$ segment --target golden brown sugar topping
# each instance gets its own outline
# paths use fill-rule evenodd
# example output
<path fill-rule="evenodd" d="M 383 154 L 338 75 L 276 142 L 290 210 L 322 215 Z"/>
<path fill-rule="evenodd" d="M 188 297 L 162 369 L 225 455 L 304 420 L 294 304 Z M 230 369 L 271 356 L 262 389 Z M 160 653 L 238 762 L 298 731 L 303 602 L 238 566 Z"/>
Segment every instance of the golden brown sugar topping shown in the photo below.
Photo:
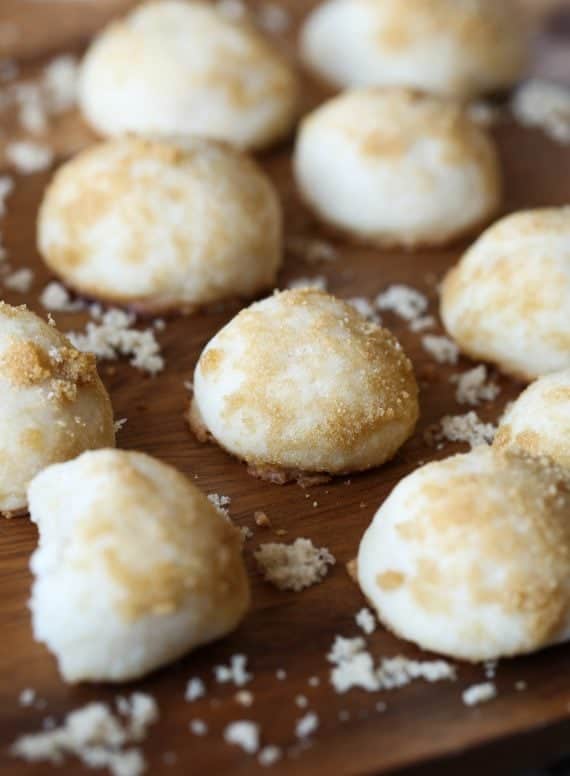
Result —
<path fill-rule="evenodd" d="M 390 570 L 377 574 L 376 579 L 377 586 L 383 590 L 392 591 L 401 588 L 405 580 L 405 576 L 401 572 Z"/>
<path fill-rule="evenodd" d="M 307 127 L 316 122 L 325 122 L 339 131 L 356 144 L 360 153 L 372 159 L 397 159 L 411 152 L 420 140 L 430 139 L 440 144 L 441 162 L 451 165 L 461 165 L 469 163 L 478 163 L 482 165 L 484 173 L 493 187 L 498 187 L 495 152 L 486 132 L 474 123 L 461 105 L 452 100 L 423 94 L 414 90 L 401 88 L 366 88 L 341 95 L 310 115 L 306 121 Z"/>
<path fill-rule="evenodd" d="M 442 611 L 450 603 L 458 586 L 466 586 L 473 605 L 498 605 L 505 611 L 524 617 L 532 641 L 543 643 L 553 636 L 560 624 L 562 614 L 568 604 L 568 569 L 570 565 L 570 472 L 558 467 L 545 457 L 535 458 L 525 455 L 489 451 L 494 463 L 486 471 L 471 474 L 451 471 L 447 482 L 426 482 L 416 496 L 431 506 L 400 527 L 411 524 L 412 531 L 398 531 L 405 540 L 427 547 L 437 537 L 438 554 L 447 559 L 445 564 L 435 564 L 429 558 L 418 564 L 416 573 L 409 583 L 411 593 L 424 609 Z M 453 549 L 461 541 L 470 541 L 473 559 L 467 561 L 464 554 L 455 561 Z M 414 509 L 415 498 L 410 500 L 410 510 Z"/>
<path fill-rule="evenodd" d="M 427 38 L 445 35 L 453 36 L 460 48 L 465 50 L 467 55 L 500 67 L 505 61 L 505 46 L 509 50 L 516 41 L 516 37 L 511 41 L 508 35 L 519 22 L 508 12 L 508 2 L 497 3 L 492 0 L 406 0 L 405 10 L 399 0 L 359 0 L 365 5 L 384 8 L 385 13 L 384 20 L 377 32 L 377 40 L 380 47 L 392 49 L 395 54 Z"/>
<path fill-rule="evenodd" d="M 12 344 L 5 350 L 0 359 L 0 368 L 7 379 L 15 385 L 25 387 L 39 385 L 52 376 L 51 362 L 46 352 L 32 341 L 28 340 L 21 340 L 14 338 Z"/>
<path fill-rule="evenodd" d="M 33 387 L 47 384 L 50 392 L 50 398 L 61 401 L 76 401 L 78 387 L 98 382 L 95 357 L 91 354 L 78 351 L 70 345 L 55 346 L 48 352 L 31 340 L 13 338 L 12 342 L 0 357 L 0 373 L 8 379 L 15 387 Z"/>
<path fill-rule="evenodd" d="M 78 529 L 78 539 L 89 544 L 101 542 L 104 568 L 117 586 L 116 606 L 121 616 L 128 620 L 135 620 L 146 615 L 171 613 L 180 609 L 194 593 L 209 596 L 213 606 L 222 606 L 229 590 L 241 591 L 245 583 L 241 566 L 240 537 L 235 528 L 221 517 L 207 498 L 187 483 L 184 477 L 165 466 L 160 467 L 160 485 L 156 473 L 150 474 L 130 460 L 114 458 L 111 472 L 107 462 L 98 471 L 108 477 L 113 506 L 111 515 L 109 497 L 103 494 L 82 521 Z"/>

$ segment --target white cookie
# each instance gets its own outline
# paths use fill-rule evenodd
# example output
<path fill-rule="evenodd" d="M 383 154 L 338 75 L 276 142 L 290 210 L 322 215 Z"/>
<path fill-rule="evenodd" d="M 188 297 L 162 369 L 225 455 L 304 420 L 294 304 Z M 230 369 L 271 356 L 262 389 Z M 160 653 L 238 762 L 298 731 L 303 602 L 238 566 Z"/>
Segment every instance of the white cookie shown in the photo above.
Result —
<path fill-rule="evenodd" d="M 0 301 L 0 515 L 24 511 L 27 505 L 26 489 L 33 477 L 46 466 L 73 458 L 87 449 L 113 446 L 115 442 L 112 406 L 107 393 L 98 376 L 94 355 L 78 352 L 59 331 L 22 306 L 15 308 Z"/>
<path fill-rule="evenodd" d="M 328 0 L 317 7 L 305 22 L 301 35 L 301 53 L 307 65 L 322 78 L 340 87 L 375 86 L 405 86 L 436 94 L 465 98 L 509 87 L 522 76 L 527 60 L 527 35 L 518 13 L 509 0 Z"/>
<path fill-rule="evenodd" d="M 411 363 L 392 333 L 368 322 L 346 303 L 312 288 L 278 293 L 243 310 L 206 345 L 194 373 L 194 395 L 190 416 L 190 424 L 201 438 L 209 433 L 220 446 L 249 464 L 253 473 L 279 482 L 314 473 L 338 474 L 376 467 L 392 457 L 413 431 L 418 415 L 417 387 Z"/>
<path fill-rule="evenodd" d="M 153 312 L 168 309 L 191 309 L 229 298 L 250 297 L 273 286 L 282 256 L 281 207 L 272 182 L 253 161 L 230 147 L 206 139 L 190 138 L 182 143 L 129 138 L 99 144 L 79 154 L 57 172 L 44 197 L 38 220 L 38 246 L 48 266 L 68 285 L 88 296 Z"/>
<path fill-rule="evenodd" d="M 365 89 L 342 94 L 319 107 L 302 122 L 295 149 L 294 166 L 298 187 L 302 196 L 323 220 L 360 238 L 382 245 L 398 244 L 408 246 L 446 243 L 489 219 L 499 205 L 501 193 L 500 173 L 493 142 L 484 130 L 473 122 L 459 105 L 454 102 L 399 89 Z"/>
<path fill-rule="evenodd" d="M 40 543 L 30 562 L 35 577 L 30 604 L 35 638 L 46 645 L 56 656 L 62 677 L 69 682 L 92 681 L 125 681 L 134 679 L 176 659 L 197 646 L 223 636 L 236 627 L 249 607 L 249 587 L 242 559 L 239 532 L 221 516 L 207 498 L 178 471 L 143 453 L 105 450 L 85 454 L 72 461 L 50 467 L 35 478 L 29 489 L 31 518 L 39 525 Z"/>
<path fill-rule="evenodd" d="M 485 446 L 464 454 L 426 465 L 402 480 L 377 512 L 360 545 L 358 557 L 358 582 L 382 622 L 393 632 L 427 650 L 470 661 L 481 661 L 527 653 L 570 639 L 570 475 L 547 460 L 505 454 Z"/>
<path fill-rule="evenodd" d="M 79 104 L 85 118 L 96 131 L 104 135 L 131 133 L 170 135 L 203 135 L 230 142 L 243 148 L 258 148 L 274 143 L 289 132 L 296 118 L 297 104 L 297 79 L 291 68 L 267 42 L 247 23 L 231 20 L 207 3 L 164 0 L 160 2 L 147 2 L 131 11 L 123 20 L 112 22 L 92 43 L 81 65 L 79 84 Z"/>
<path fill-rule="evenodd" d="M 513 404 L 501 421 L 493 445 L 498 448 L 520 450 L 539 456 L 545 455 L 561 466 L 570 468 L 570 368 L 564 371 L 544 376 L 532 383 Z"/>
<path fill-rule="evenodd" d="M 504 218 L 489 228 L 463 256 L 457 266 L 448 273 L 442 286 L 441 315 L 446 329 L 465 353 L 475 359 L 493 362 L 503 371 L 530 382 L 538 376 L 570 367 L 570 207 L 519 212 Z"/>

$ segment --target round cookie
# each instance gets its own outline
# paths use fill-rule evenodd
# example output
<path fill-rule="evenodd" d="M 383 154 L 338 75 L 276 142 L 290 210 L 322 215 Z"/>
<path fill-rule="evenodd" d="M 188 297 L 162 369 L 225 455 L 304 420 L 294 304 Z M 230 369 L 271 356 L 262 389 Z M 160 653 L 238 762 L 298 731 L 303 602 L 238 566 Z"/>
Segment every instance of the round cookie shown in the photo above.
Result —
<path fill-rule="evenodd" d="M 570 474 L 545 459 L 506 455 L 484 445 L 465 455 L 459 455 L 424 466 L 402 480 L 380 508 L 362 539 L 358 556 L 358 580 L 362 590 L 383 623 L 396 634 L 428 650 L 471 661 L 492 660 L 531 652 L 570 638 Z"/>
<path fill-rule="evenodd" d="M 309 16 L 302 29 L 300 42 L 302 56 L 307 66 L 323 79 L 342 88 L 368 86 L 405 86 L 440 95 L 467 98 L 509 87 L 522 76 L 527 60 L 527 33 L 511 2 L 507 0 L 367 0 L 328 0 L 317 7 Z"/>
<path fill-rule="evenodd" d="M 261 148 L 277 141 L 289 132 L 296 118 L 298 89 L 296 75 L 270 44 L 247 22 L 232 20 L 207 3 L 177 0 L 144 3 L 121 20 L 112 22 L 92 43 L 81 65 L 78 97 L 81 110 L 88 123 L 100 134 L 110 136 L 128 133 L 171 135 L 203 135 L 230 142 L 244 148 Z"/>
<path fill-rule="evenodd" d="M 417 387 L 412 366 L 395 337 L 390 332 L 366 321 L 348 304 L 313 288 L 278 293 L 242 311 L 205 346 L 194 373 L 194 395 L 189 415 L 190 425 L 201 440 L 210 435 L 222 448 L 248 463 L 252 474 L 278 482 L 319 474 L 338 474 L 374 468 L 392 457 L 413 431 L 418 415 Z"/>
<path fill-rule="evenodd" d="M 0 515 L 8 516 L 27 510 L 26 491 L 29 483 L 38 472 L 51 464 L 73 458 L 85 450 L 113 446 L 115 442 L 112 406 L 107 393 L 99 378 L 94 355 L 80 352 L 56 329 L 22 306 L 14 307 L 0 301 Z"/>
<path fill-rule="evenodd" d="M 533 455 L 548 456 L 559 465 L 570 469 L 570 368 L 564 371 L 544 376 L 532 383 L 513 404 L 501 420 L 494 442 L 495 448 L 521 450 Z"/>
<path fill-rule="evenodd" d="M 448 242 L 488 220 L 499 205 L 501 194 L 500 172 L 493 142 L 484 130 L 473 122 L 460 105 L 450 101 L 399 89 L 365 89 L 342 94 L 319 107 L 302 122 L 295 149 L 294 166 L 298 188 L 303 198 L 323 220 L 364 240 L 382 245 L 396 244 L 411 247 L 420 244 L 436 245 Z"/>
<path fill-rule="evenodd" d="M 35 576 L 30 604 L 35 638 L 54 652 L 65 681 L 130 681 L 174 660 L 198 646 L 227 634 L 237 626 L 249 606 L 249 587 L 243 563 L 239 533 L 194 485 L 175 469 L 143 453 L 103 450 L 84 454 L 70 462 L 49 467 L 34 479 L 29 489 L 31 518 L 39 525 L 40 545 L 31 558 L 31 568 Z"/>
<path fill-rule="evenodd" d="M 504 218 L 489 228 L 471 247 L 444 279 L 441 296 L 441 314 L 445 327 L 463 352 L 475 359 L 493 362 L 504 372 L 529 382 L 541 375 L 570 368 L 570 207 L 563 207 L 519 212 Z"/>
<path fill-rule="evenodd" d="M 46 263 L 66 284 L 88 296 L 153 312 L 174 309 L 189 310 L 223 300 L 252 296 L 273 286 L 282 256 L 281 208 L 274 186 L 255 162 L 228 146 L 201 138 L 188 138 L 182 143 L 126 138 L 99 144 L 79 154 L 57 172 L 41 204 L 38 223 L 38 247 Z"/>

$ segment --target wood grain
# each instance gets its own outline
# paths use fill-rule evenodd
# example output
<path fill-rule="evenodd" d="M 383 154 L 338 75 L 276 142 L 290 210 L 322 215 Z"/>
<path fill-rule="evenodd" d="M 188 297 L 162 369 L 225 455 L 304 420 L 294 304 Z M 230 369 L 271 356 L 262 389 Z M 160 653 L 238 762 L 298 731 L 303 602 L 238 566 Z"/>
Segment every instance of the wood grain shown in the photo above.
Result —
<path fill-rule="evenodd" d="M 422 415 L 416 435 L 393 461 L 379 470 L 305 490 L 295 485 L 281 487 L 251 479 L 243 466 L 212 445 L 199 445 L 186 429 L 183 416 L 189 397 L 184 386 L 205 343 L 234 313 L 230 310 L 184 318 L 172 318 L 160 336 L 167 364 L 164 373 L 150 380 L 126 364 L 102 365 L 101 372 L 111 394 L 117 418 L 129 418 L 118 439 L 121 447 L 146 451 L 180 468 L 205 490 L 231 496 L 231 517 L 255 531 L 244 549 L 253 587 L 253 611 L 235 634 L 127 687 L 63 685 L 51 655 L 32 639 L 27 603 L 30 581 L 27 562 L 36 542 L 36 530 L 26 518 L 0 522 L 0 772 L 15 775 L 52 773 L 49 765 L 28 765 L 11 759 L 6 748 L 20 734 L 39 729 L 46 714 L 60 719 L 69 710 L 94 699 L 111 701 L 117 694 L 137 688 L 154 694 L 160 706 L 161 720 L 151 731 L 145 747 L 151 774 L 229 773 L 248 774 L 259 771 L 255 761 L 222 741 L 222 730 L 231 719 L 244 718 L 261 722 L 264 742 L 283 746 L 288 755 L 269 771 L 276 774 L 368 774 L 393 771 L 467 774 L 482 769 L 497 774 L 553 757 L 570 747 L 570 646 L 561 646 L 526 658 L 502 662 L 497 673 L 498 699 L 484 706 L 468 710 L 461 702 L 462 688 L 485 677 L 481 667 L 460 665 L 458 682 L 435 685 L 416 683 L 395 692 L 370 695 L 358 690 L 339 697 L 330 686 L 325 656 L 336 634 L 358 635 L 353 616 L 364 603 L 357 587 L 350 580 L 343 565 L 355 556 L 360 538 L 380 503 L 400 478 L 423 462 L 466 447 L 453 444 L 436 453 L 423 442 L 423 432 L 445 414 L 466 411 L 456 404 L 449 375 L 456 370 L 435 365 L 421 349 L 420 335 L 411 333 L 395 316 L 384 316 L 412 357 L 420 379 Z M 414 253 L 379 252 L 327 234 L 298 201 L 291 176 L 289 142 L 260 160 L 278 186 L 284 206 L 288 233 L 324 237 L 334 243 L 340 258 L 333 264 L 310 266 L 288 254 L 279 285 L 295 277 L 325 274 L 332 292 L 344 297 L 374 295 L 393 282 L 409 283 L 428 294 L 435 314 L 438 281 L 466 246 Z M 495 130 L 506 179 L 505 212 L 528 206 L 564 204 L 570 201 L 570 149 L 556 145 L 542 135 L 505 122 Z M 252 513 L 260 508 L 269 515 L 275 528 L 286 530 L 285 542 L 304 535 L 333 551 L 338 563 L 324 583 L 299 594 L 278 592 L 258 578 L 251 555 L 259 543 L 276 539 L 273 531 L 255 527 Z M 2 12 L 35 32 L 34 45 L 23 45 L 19 55 L 39 61 L 65 44 L 76 47 L 119 2 L 21 2 L 2 0 Z M 33 290 L 26 296 L 6 293 L 7 302 L 25 302 L 41 313 L 37 296 L 49 278 L 35 250 L 35 214 L 50 174 L 19 178 L 1 230 L 13 267 L 32 266 L 36 272 Z M 213 683 L 212 668 L 238 651 L 247 655 L 255 678 L 249 687 L 256 697 L 250 709 L 239 706 L 230 687 Z M 64 116 L 48 139 L 55 141 L 60 159 L 93 139 L 76 115 Z M 294 704 L 296 694 L 306 695 L 321 724 L 312 744 L 301 753 L 295 743 L 294 723 L 304 712 Z M 425 654 L 379 629 L 368 640 L 376 656 L 403 655 L 426 658 Z M 494 420 L 522 387 L 501 377 L 499 399 L 480 409 L 481 418 Z M 208 696 L 190 705 L 184 701 L 185 682 L 196 675 L 208 683 Z M 47 703 L 45 710 L 19 707 L 17 697 L 24 687 L 33 687 Z M 205 719 L 211 732 L 202 739 L 190 735 L 187 725 L 192 718 Z M 82 315 L 56 315 L 57 323 L 67 331 L 85 323 Z M 307 79 L 306 104 L 313 104 L 323 96 Z M 288 3 L 296 20 L 301 18 L 302 0 Z M 35 23 L 24 17 L 21 5 L 34 6 Z M 84 772 L 74 761 L 66 766 L 66 773 Z M 284 667 L 288 680 L 278 681 L 274 672 Z M 528 682 L 525 693 L 514 690 L 519 679 Z M 60 24 L 64 5 L 73 23 Z M 386 701 L 386 712 L 376 711 L 377 700 Z M 348 721 L 339 721 L 340 711 L 349 711 Z M 321 681 L 316 688 L 308 683 L 313 675 Z M 2 128 L 10 135 L 12 125 L 6 119 Z M 473 365 L 462 359 L 460 370 Z"/>

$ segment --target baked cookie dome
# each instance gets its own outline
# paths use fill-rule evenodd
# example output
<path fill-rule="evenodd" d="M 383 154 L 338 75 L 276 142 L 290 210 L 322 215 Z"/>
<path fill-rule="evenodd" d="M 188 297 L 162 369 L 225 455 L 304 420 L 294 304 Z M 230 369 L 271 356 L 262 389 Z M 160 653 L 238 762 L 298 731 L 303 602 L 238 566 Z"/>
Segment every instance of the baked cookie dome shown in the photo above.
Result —
<path fill-rule="evenodd" d="M 392 632 L 428 650 L 471 661 L 491 660 L 531 652 L 570 638 L 570 474 L 545 459 L 502 454 L 485 446 L 464 454 L 426 465 L 402 480 L 377 512 L 360 545 L 358 557 L 358 579 L 362 590 L 381 620 Z"/>
<path fill-rule="evenodd" d="M 112 406 L 108 395 L 98 375 L 94 356 L 75 349 L 63 334 L 24 307 L 13 307 L 0 301 L 0 514 L 9 515 L 27 510 L 27 486 L 38 472 L 51 464 L 73 458 L 87 449 L 113 446 L 115 442 Z"/>
<path fill-rule="evenodd" d="M 441 314 L 445 327 L 463 352 L 472 357 L 494 363 L 503 371 L 529 382 L 541 375 L 570 368 L 570 207 L 519 212 L 504 218 L 489 228 L 463 256 L 458 264 L 447 275 L 442 286 Z"/>
<path fill-rule="evenodd" d="M 278 293 L 241 311 L 208 344 L 200 356 L 194 375 L 194 394 L 189 416 L 190 424 L 200 439 L 210 435 L 222 448 L 248 463 L 252 474 L 279 482 L 319 473 L 338 474 L 376 467 L 392 457 L 413 431 L 418 415 L 417 387 L 411 363 L 392 333 L 368 322 L 346 303 L 312 288 Z"/>
<path fill-rule="evenodd" d="M 398 89 L 365 89 L 342 94 L 319 107 L 302 122 L 295 149 L 294 165 L 298 188 L 302 196 L 324 221 L 373 243 L 406 245 L 446 243 L 489 219 L 499 205 L 501 190 L 499 167 L 493 143 L 485 130 L 475 124 L 460 105 L 450 101 Z"/>
<path fill-rule="evenodd" d="M 89 296 L 154 312 L 171 309 L 191 309 L 229 298 L 250 297 L 273 286 L 281 259 L 282 245 L 280 204 L 273 185 L 256 163 L 232 148 L 210 140 L 189 138 L 182 143 L 126 138 L 99 144 L 79 154 L 57 172 L 41 204 L 38 225 L 38 244 L 46 264 L 68 285 Z"/>
<path fill-rule="evenodd" d="M 544 376 L 532 383 L 513 404 L 501 421 L 494 442 L 495 448 L 510 449 L 525 451 L 532 455 L 547 456 L 561 466 L 570 468 L 570 368 L 564 371 Z"/>
<path fill-rule="evenodd" d="M 302 30 L 300 43 L 302 56 L 307 66 L 324 79 L 340 87 L 381 86 L 405 86 L 440 95 L 467 98 L 511 86 L 523 73 L 527 58 L 527 37 L 513 4 L 505 0 L 382 0 L 328 0 L 317 7 L 308 18 Z"/>
<path fill-rule="evenodd" d="M 266 41 L 247 22 L 231 20 L 210 4 L 177 0 L 144 3 L 119 21 L 115 21 L 102 31 L 89 48 L 82 63 L 79 78 L 79 105 L 86 120 L 100 135 L 111 136 L 127 133 L 171 135 L 203 135 L 230 142 L 244 148 L 260 148 L 277 141 L 290 131 L 295 120 L 297 108 L 297 78 L 292 69 Z"/>
<path fill-rule="evenodd" d="M 62 677 L 68 682 L 132 680 L 181 656 L 192 649 L 234 630 L 249 606 L 249 587 L 241 555 L 240 533 L 218 513 L 210 501 L 177 470 L 143 453 L 102 450 L 84 454 L 72 461 L 50 467 L 35 478 L 29 489 L 31 518 L 39 525 L 40 543 L 30 562 L 35 577 L 30 604 L 35 638 L 44 644 L 56 655 Z"/>

